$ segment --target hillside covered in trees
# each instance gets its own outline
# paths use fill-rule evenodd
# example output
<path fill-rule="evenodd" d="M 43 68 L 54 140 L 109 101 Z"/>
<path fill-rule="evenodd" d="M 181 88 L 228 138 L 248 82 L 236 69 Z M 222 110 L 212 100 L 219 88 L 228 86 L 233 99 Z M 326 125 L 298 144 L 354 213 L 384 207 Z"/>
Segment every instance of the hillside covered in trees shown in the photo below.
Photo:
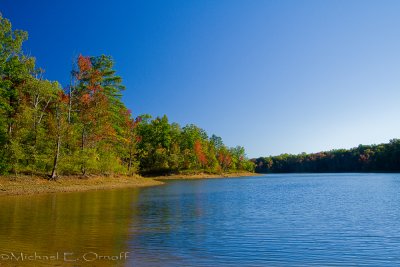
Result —
<path fill-rule="evenodd" d="M 0 139 L 0 174 L 46 174 L 53 178 L 60 174 L 76 175 L 101 174 L 166 173 L 188 171 L 197 171 L 215 173 L 243 170 L 253 171 L 255 165 L 246 158 L 243 147 L 227 148 L 220 137 L 213 135 L 210 138 L 204 130 L 194 125 L 187 125 L 183 127 L 176 123 L 170 123 L 166 116 L 154 118 L 148 115 L 134 116 L 121 100 L 122 93 L 125 89 L 121 77 L 116 74 L 113 59 L 109 56 L 78 56 L 71 72 L 70 84 L 63 88 L 58 82 L 45 79 L 43 70 L 35 66 L 35 59 L 23 53 L 22 45 L 28 36 L 25 31 L 13 30 L 10 21 L 0 16 Z"/>
<path fill-rule="evenodd" d="M 350 149 L 340 149 L 310 154 L 303 153 L 297 155 L 283 154 L 278 156 L 262 157 L 252 160 L 256 165 L 256 172 L 263 173 L 282 173 L 305 172 L 400 172 L 400 139 L 392 139 L 388 144 L 370 145 L 363 145 Z"/>

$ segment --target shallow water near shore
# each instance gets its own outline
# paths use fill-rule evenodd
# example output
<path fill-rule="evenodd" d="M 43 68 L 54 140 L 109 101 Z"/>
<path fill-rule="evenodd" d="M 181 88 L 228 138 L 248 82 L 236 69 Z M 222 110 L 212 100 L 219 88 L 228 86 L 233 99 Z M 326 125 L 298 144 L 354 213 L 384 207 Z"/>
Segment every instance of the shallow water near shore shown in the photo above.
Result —
<path fill-rule="evenodd" d="M 168 181 L 165 185 L 157 187 L 49 194 L 43 195 L 1 197 L 0 202 L 0 266 L 55 266 L 274 266 L 342 265 L 391 266 L 400 264 L 400 174 L 283 174 L 227 179 Z"/>

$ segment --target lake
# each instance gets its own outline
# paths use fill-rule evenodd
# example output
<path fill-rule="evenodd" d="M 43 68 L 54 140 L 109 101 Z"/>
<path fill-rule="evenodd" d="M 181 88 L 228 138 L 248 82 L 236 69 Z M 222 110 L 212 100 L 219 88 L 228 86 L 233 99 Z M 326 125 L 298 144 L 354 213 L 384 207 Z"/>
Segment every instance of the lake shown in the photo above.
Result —
<path fill-rule="evenodd" d="M 226 179 L 170 181 L 164 186 L 147 188 L 50 194 L 31 196 L 13 196 L 0 198 L 0 266 L 51 266 L 56 265 L 61 266 L 282 266 L 339 265 L 392 266 L 400 264 L 400 174 L 270 174 L 262 176 Z"/>

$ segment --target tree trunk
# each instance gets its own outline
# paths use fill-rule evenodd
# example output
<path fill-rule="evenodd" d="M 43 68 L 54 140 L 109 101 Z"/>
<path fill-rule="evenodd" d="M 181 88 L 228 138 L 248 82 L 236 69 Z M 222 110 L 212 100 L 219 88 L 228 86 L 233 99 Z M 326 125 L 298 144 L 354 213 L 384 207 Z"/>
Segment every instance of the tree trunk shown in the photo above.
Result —
<path fill-rule="evenodd" d="M 128 171 L 129 172 L 131 168 L 132 164 L 132 148 L 130 148 L 129 155 Z"/>
<path fill-rule="evenodd" d="M 82 129 L 81 146 L 82 155 L 83 157 L 83 153 L 85 148 L 85 129 Z M 85 175 L 86 173 L 86 162 L 84 162 L 86 161 L 82 162 L 81 169 L 82 175 Z"/>
<path fill-rule="evenodd" d="M 53 165 L 52 173 L 50 177 L 51 180 L 55 180 L 57 177 L 57 169 L 59 156 L 60 152 L 61 140 L 61 136 L 62 135 L 58 134 L 57 139 L 56 150 Z"/>
<path fill-rule="evenodd" d="M 72 84 L 71 86 L 72 82 L 69 87 L 69 92 L 68 107 L 68 124 L 71 124 L 71 119 L 72 103 Z"/>
<path fill-rule="evenodd" d="M 54 159 L 52 172 L 50 178 L 51 180 L 55 180 L 57 177 L 57 169 L 60 151 L 61 141 L 61 116 L 60 112 L 58 108 L 56 108 L 56 114 L 57 126 L 57 130 L 56 149 Z"/>

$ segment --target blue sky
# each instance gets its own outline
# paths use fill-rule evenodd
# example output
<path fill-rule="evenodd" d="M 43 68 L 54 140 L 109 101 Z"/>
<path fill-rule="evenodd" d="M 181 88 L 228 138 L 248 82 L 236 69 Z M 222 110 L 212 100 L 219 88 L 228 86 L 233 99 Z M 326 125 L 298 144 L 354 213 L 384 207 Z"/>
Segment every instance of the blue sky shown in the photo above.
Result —
<path fill-rule="evenodd" d="M 119 0 L 107 1 L 44 1 L 0 0 L 0 10 L 13 24 L 15 28 L 29 31 L 29 38 L 24 50 L 36 57 L 38 65 L 46 70 L 46 78 L 59 81 L 66 85 L 73 58 L 81 53 L 85 55 L 111 54 L 116 62 L 116 68 L 127 87 L 123 100 L 134 114 L 148 113 L 154 116 L 167 114 L 170 120 L 181 124 L 194 123 L 205 129 L 209 134 L 216 133 L 230 146 L 243 145 L 250 157 L 273 155 L 285 153 L 315 152 L 337 148 L 348 148 L 363 144 L 381 143 L 400 136 L 400 5 L 400 1 L 353 1 L 349 0 L 321 1 L 244 1 L 227 0 L 201 1 L 150 1 Z"/>

